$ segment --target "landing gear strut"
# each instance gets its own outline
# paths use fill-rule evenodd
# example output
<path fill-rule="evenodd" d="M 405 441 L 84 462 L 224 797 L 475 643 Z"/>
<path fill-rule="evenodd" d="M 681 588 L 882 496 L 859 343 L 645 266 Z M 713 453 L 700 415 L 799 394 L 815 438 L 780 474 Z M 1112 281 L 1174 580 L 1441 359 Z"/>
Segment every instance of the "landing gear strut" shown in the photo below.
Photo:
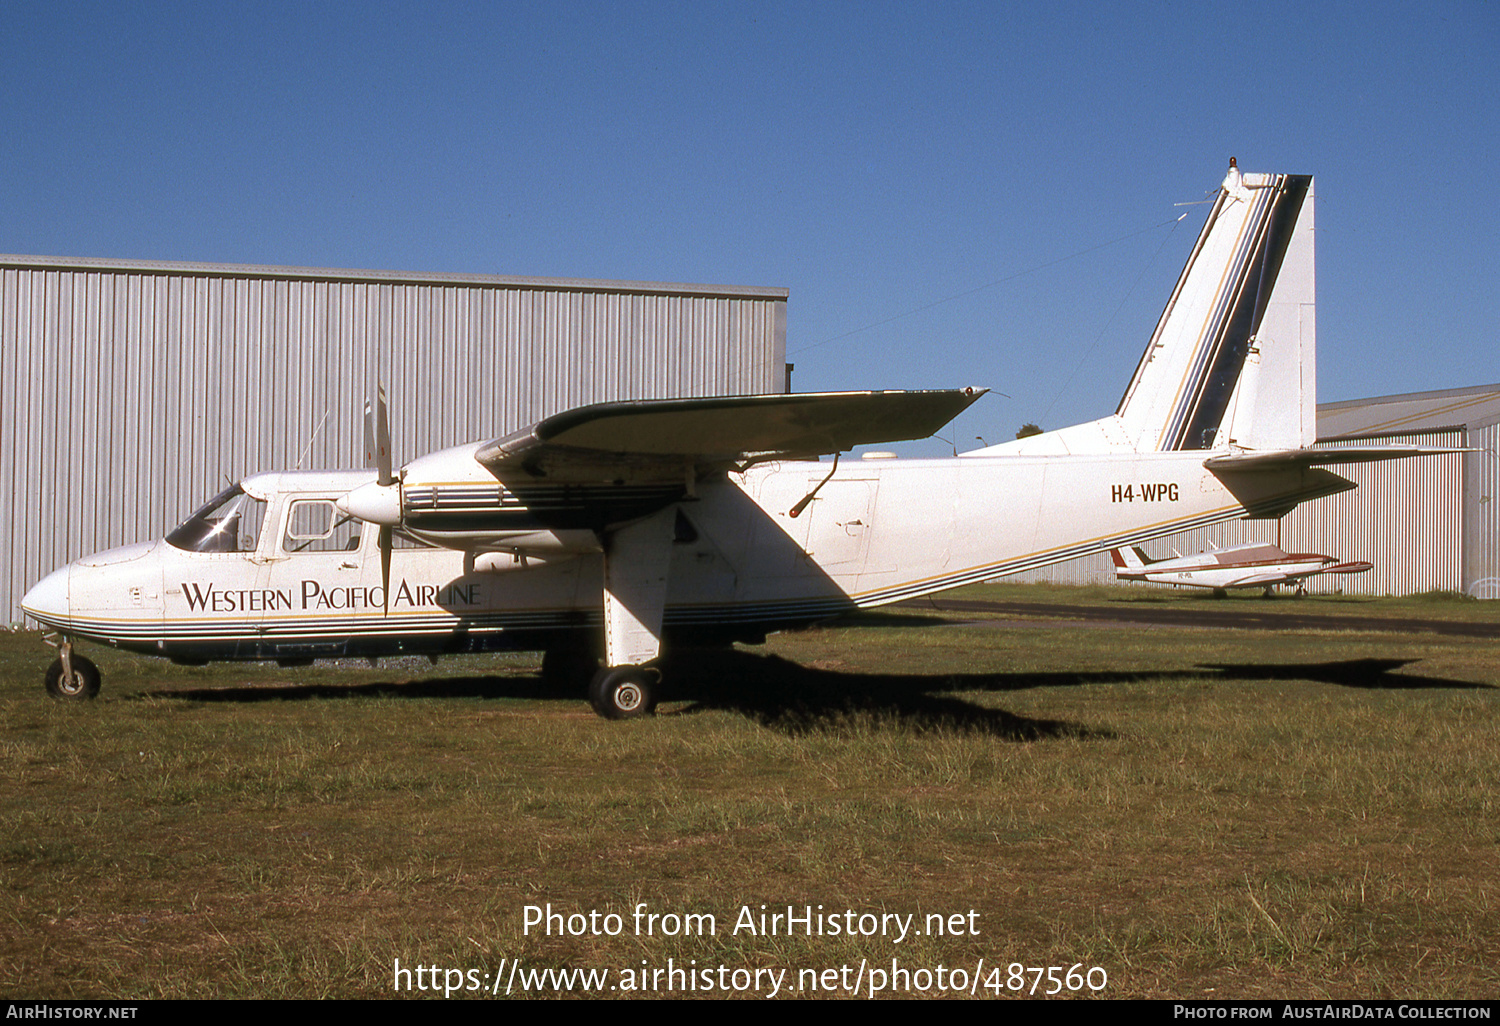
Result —
<path fill-rule="evenodd" d="M 629 719 L 649 715 L 654 711 L 657 701 L 657 690 L 661 679 L 660 671 L 652 667 L 627 665 L 601 668 L 595 675 L 589 687 L 590 703 L 598 714 L 609 719 Z"/>
<path fill-rule="evenodd" d="M 95 664 L 87 658 L 73 653 L 71 643 L 66 637 L 59 641 L 52 641 L 50 637 L 45 640 L 59 649 L 59 658 L 52 663 L 45 676 L 45 688 L 54 699 L 80 701 L 93 700 L 100 690 L 101 676 Z"/>

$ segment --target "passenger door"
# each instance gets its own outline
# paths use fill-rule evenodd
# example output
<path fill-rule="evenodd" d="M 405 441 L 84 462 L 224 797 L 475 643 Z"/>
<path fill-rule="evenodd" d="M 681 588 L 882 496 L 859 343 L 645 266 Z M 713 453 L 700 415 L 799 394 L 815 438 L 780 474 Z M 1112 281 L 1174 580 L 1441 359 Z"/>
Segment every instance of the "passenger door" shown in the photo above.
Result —
<path fill-rule="evenodd" d="M 372 627 L 372 611 L 377 617 L 383 608 L 378 557 L 368 559 L 366 553 L 374 551 L 376 529 L 336 510 L 333 496 L 295 495 L 287 497 L 275 523 L 277 529 L 266 560 L 266 589 L 269 596 L 261 627 L 263 657 L 285 659 L 350 655 L 360 635 Z M 373 579 L 367 568 L 374 563 Z"/>

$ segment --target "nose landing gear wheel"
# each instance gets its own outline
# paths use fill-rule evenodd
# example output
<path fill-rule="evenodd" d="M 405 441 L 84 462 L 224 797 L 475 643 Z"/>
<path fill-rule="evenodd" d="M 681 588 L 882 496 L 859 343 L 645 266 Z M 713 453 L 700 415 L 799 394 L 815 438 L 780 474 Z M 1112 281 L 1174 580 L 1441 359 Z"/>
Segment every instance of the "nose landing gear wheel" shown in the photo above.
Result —
<path fill-rule="evenodd" d="M 656 688 L 659 681 L 659 673 L 653 669 L 639 666 L 602 667 L 595 675 L 590 684 L 589 693 L 591 705 L 599 715 L 611 719 L 629 719 L 649 715 L 654 711 L 657 699 Z"/>
<path fill-rule="evenodd" d="M 78 701 L 92 700 L 99 693 L 101 677 L 97 667 L 89 660 L 75 653 L 70 656 L 71 676 L 65 674 L 61 657 L 52 663 L 45 676 L 45 685 L 48 692 L 54 699 Z"/>

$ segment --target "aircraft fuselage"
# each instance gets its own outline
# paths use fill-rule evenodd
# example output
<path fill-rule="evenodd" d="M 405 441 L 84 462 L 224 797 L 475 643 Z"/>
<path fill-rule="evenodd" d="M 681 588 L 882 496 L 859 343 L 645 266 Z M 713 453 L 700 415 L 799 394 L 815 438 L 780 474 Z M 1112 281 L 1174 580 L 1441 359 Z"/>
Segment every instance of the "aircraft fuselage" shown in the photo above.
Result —
<path fill-rule="evenodd" d="M 1228 519 L 1274 513 L 1304 499 L 1348 488 L 1346 480 L 1321 470 L 1233 475 L 1228 484 L 1204 468 L 1202 451 L 1066 457 L 1012 455 L 844 462 L 830 479 L 828 462 L 777 462 L 697 484 L 696 496 L 669 505 L 663 513 L 675 516 L 663 627 L 668 644 L 755 640 L 772 631 L 972 583 Z M 411 545 L 394 548 L 386 587 L 374 528 L 354 520 L 330 531 L 337 515 L 322 516 L 337 498 L 370 479 L 369 471 L 260 474 L 243 485 L 258 502 L 259 534 L 230 551 L 188 551 L 166 540 L 106 552 L 74 562 L 41 581 L 23 601 L 29 615 L 68 635 L 182 660 L 301 659 L 559 647 L 600 632 L 604 557 L 586 532 L 559 530 L 556 550 L 543 557 Z M 531 539 L 534 553 L 537 524 L 516 532 Z M 815 497 L 794 516 L 791 511 L 816 487 Z"/>

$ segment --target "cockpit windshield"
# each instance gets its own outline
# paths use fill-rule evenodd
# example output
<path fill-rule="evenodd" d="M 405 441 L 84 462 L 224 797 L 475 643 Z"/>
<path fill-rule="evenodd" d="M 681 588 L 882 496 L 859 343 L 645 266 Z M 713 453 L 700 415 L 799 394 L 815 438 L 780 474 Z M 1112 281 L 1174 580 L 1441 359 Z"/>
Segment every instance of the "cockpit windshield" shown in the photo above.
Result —
<path fill-rule="evenodd" d="M 252 552 L 256 550 L 267 503 L 248 494 L 237 484 L 224 490 L 166 536 L 166 542 L 185 551 L 208 553 Z"/>

